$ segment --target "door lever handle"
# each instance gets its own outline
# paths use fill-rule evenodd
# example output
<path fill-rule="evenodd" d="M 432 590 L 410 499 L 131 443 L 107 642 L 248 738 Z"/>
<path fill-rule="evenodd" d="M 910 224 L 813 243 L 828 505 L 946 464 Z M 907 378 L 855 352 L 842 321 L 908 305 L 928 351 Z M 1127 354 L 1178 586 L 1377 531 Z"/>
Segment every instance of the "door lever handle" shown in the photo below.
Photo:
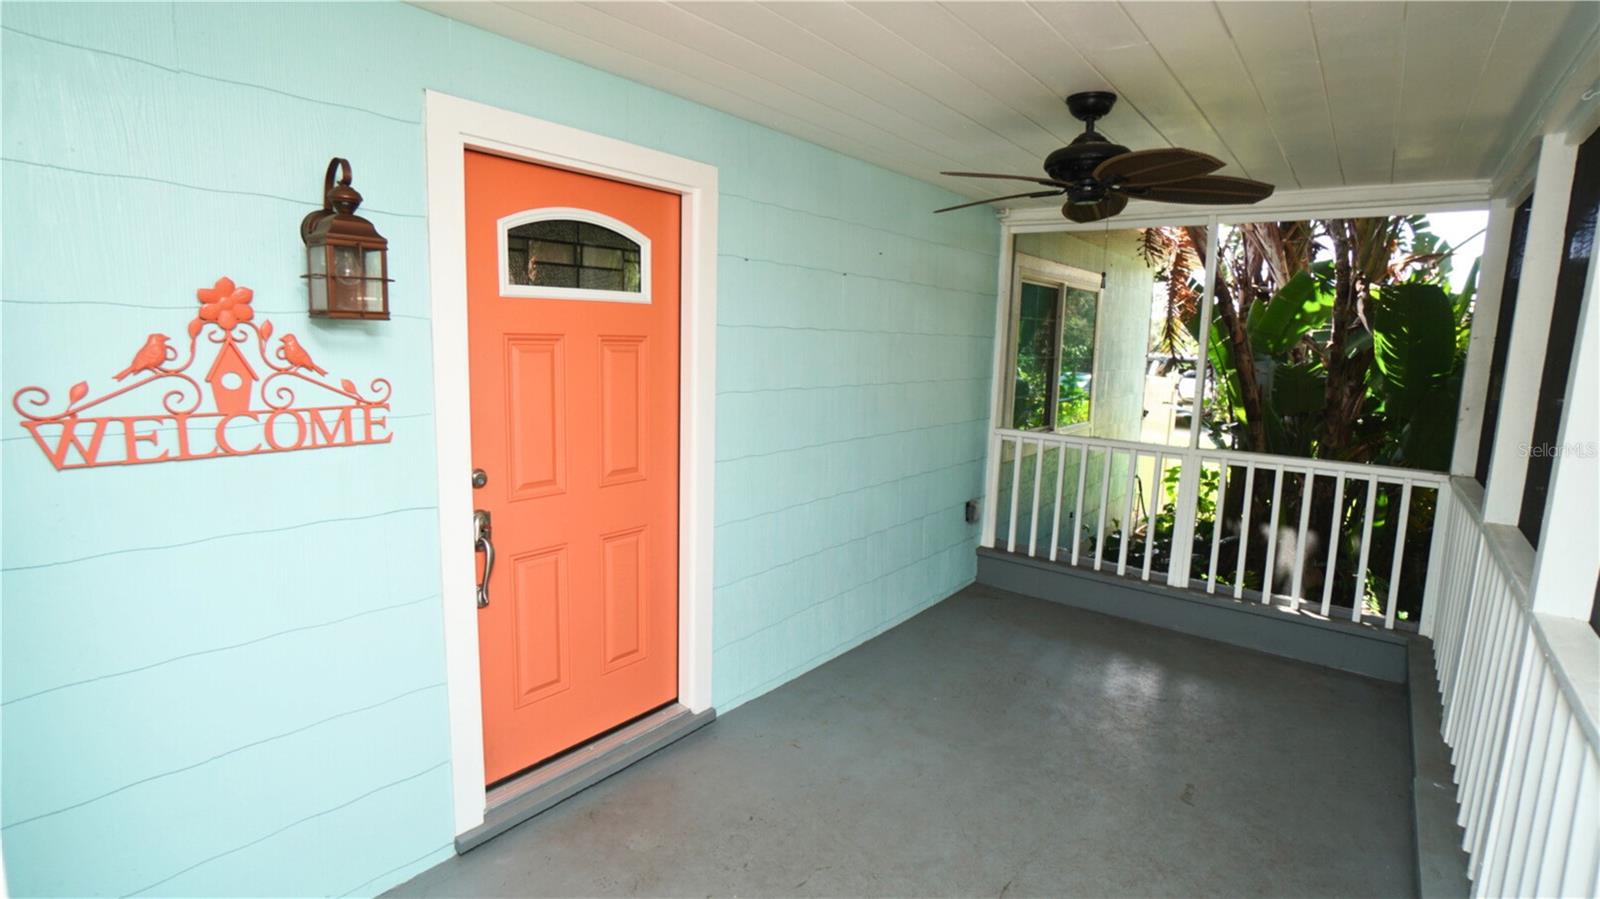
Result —
<path fill-rule="evenodd" d="M 481 609 L 490 603 L 489 583 L 495 561 L 495 553 L 491 538 L 491 520 L 489 511 L 480 509 L 473 512 L 475 535 L 475 552 L 482 552 L 486 555 L 481 579 L 477 585 L 476 595 L 477 607 Z"/>

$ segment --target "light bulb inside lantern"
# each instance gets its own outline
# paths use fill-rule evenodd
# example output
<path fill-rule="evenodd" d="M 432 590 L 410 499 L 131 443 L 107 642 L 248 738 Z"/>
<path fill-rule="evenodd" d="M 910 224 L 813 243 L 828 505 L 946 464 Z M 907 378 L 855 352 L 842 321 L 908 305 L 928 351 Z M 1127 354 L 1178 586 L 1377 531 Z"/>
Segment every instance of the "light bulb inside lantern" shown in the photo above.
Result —
<path fill-rule="evenodd" d="M 361 256 L 359 250 L 353 247 L 336 247 L 334 251 L 334 277 L 343 282 L 348 283 L 360 278 L 362 274 Z"/>

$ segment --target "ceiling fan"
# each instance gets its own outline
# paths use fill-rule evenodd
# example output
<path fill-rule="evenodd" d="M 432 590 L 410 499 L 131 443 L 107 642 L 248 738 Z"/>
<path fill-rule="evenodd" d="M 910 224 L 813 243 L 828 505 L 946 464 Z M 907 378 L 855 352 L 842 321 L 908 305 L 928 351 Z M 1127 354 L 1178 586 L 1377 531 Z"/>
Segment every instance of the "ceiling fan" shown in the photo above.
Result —
<path fill-rule="evenodd" d="M 1113 142 L 1095 130 L 1094 123 L 1108 114 L 1118 98 L 1115 93 L 1098 91 L 1074 93 L 1064 100 L 1073 116 L 1086 123 L 1086 132 L 1048 156 L 1043 165 L 1047 177 L 974 172 L 941 172 L 948 176 L 1018 180 L 1047 186 L 1051 189 L 980 200 L 936 210 L 944 212 L 1007 199 L 1067 196 L 1062 215 L 1073 222 L 1084 223 L 1110 218 L 1123 211 L 1130 199 L 1189 204 L 1251 204 L 1271 196 L 1275 186 L 1259 181 L 1211 174 L 1224 166 L 1223 162 L 1205 153 L 1180 147 L 1134 151 Z"/>

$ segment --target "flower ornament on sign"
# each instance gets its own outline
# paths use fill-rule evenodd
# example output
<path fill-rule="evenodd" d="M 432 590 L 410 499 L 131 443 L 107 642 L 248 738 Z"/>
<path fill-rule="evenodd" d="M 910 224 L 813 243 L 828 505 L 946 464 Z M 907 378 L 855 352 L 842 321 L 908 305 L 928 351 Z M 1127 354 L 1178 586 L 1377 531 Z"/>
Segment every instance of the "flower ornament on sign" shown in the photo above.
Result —
<path fill-rule="evenodd" d="M 387 416 L 392 387 L 385 378 L 372 379 L 364 393 L 348 377 L 331 384 L 328 373 L 292 332 L 277 336 L 269 319 L 256 324 L 252 291 L 225 277 L 196 292 L 199 309 L 187 325 L 188 351 L 184 355 L 165 333 L 150 333 L 125 367 L 110 377 L 117 385 L 92 399 L 88 380 L 69 387 L 66 407 L 50 413 L 51 393 L 38 386 L 24 387 L 15 393 L 11 404 L 38 445 L 57 470 L 198 459 L 391 442 Z M 145 386 L 161 391 L 160 411 L 118 415 L 90 414 L 92 410 L 133 400 Z M 203 349 L 212 358 L 208 369 L 197 380 L 195 365 Z M 303 389 L 318 399 L 307 403 L 298 394 Z"/>
<path fill-rule="evenodd" d="M 190 336 L 196 335 L 206 322 L 216 323 L 225 330 L 231 331 L 237 323 L 249 322 L 253 317 L 253 309 L 250 304 L 254 293 L 248 288 L 236 286 L 229 278 L 221 278 L 212 288 L 197 289 L 197 297 L 201 304 L 197 317 L 189 326 Z"/>

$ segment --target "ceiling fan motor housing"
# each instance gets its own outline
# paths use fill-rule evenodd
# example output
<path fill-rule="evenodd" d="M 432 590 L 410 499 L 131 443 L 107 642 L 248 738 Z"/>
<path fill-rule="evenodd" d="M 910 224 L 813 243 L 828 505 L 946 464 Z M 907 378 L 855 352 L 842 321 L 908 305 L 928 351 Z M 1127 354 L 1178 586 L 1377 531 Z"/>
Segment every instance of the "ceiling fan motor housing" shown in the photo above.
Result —
<path fill-rule="evenodd" d="M 1051 153 L 1044 162 L 1044 169 L 1051 179 L 1073 185 L 1068 194 L 1074 202 L 1095 202 L 1104 195 L 1105 186 L 1092 176 L 1094 171 L 1105 160 L 1130 152 L 1127 147 L 1113 143 L 1097 133 L 1090 131 L 1074 139 L 1070 144 Z"/>

